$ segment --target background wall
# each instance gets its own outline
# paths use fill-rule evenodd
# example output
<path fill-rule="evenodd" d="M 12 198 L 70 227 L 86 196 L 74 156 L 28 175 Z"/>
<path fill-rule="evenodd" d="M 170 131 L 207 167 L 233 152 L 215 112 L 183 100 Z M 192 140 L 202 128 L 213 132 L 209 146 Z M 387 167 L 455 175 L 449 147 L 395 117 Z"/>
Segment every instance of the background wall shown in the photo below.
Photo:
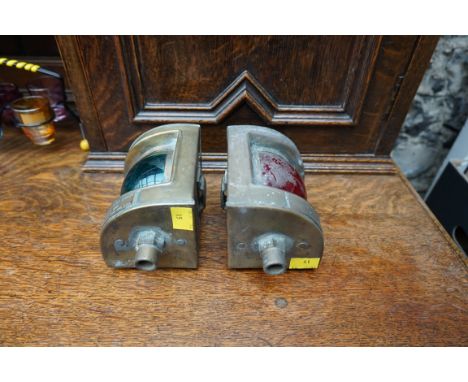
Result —
<path fill-rule="evenodd" d="M 468 116 L 468 36 L 442 36 L 432 58 L 430 66 L 427 71 L 421 84 L 392 153 L 393 158 L 403 171 L 418 192 L 422 195 L 427 191 L 439 167 L 443 161 Z"/>

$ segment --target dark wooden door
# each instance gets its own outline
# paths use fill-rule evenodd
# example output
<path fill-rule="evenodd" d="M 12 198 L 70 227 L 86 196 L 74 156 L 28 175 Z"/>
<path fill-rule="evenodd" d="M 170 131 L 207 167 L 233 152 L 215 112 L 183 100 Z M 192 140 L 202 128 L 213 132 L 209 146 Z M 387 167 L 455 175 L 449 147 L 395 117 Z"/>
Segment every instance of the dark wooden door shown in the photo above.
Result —
<path fill-rule="evenodd" d="M 432 37 L 324 36 L 80 36 L 57 38 L 72 83 L 91 147 L 95 159 L 123 158 L 117 154 L 101 154 L 125 152 L 136 137 L 149 128 L 171 122 L 201 123 L 203 151 L 220 161 L 226 151 L 225 127 L 232 124 L 257 124 L 275 128 L 294 140 L 309 163 L 314 155 L 336 156 L 345 155 L 362 158 L 387 156 L 429 59 L 437 39 Z"/>

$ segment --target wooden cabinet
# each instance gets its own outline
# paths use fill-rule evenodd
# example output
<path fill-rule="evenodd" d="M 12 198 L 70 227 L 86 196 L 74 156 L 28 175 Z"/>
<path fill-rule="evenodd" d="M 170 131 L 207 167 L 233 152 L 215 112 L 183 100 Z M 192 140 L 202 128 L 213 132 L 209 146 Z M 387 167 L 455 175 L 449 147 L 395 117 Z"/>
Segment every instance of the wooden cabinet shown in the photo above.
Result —
<path fill-rule="evenodd" d="M 303 154 L 307 170 L 391 171 L 388 155 L 435 46 L 437 38 L 412 36 L 202 36 L 67 36 L 56 38 L 70 79 L 92 151 L 85 166 L 89 170 L 121 170 L 123 154 L 135 138 L 149 128 L 169 122 L 193 122 L 202 124 L 202 144 L 206 168 L 218 168 L 224 166 L 226 147 L 225 126 L 232 124 L 256 124 L 273 127 L 293 139 Z"/>

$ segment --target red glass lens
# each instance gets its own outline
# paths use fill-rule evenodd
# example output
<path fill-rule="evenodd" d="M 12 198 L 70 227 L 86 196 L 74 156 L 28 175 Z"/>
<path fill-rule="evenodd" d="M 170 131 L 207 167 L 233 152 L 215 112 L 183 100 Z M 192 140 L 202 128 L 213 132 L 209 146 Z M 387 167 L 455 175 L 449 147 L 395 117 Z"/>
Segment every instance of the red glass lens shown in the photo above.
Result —
<path fill-rule="evenodd" d="M 268 152 L 259 152 L 259 158 L 261 165 L 261 178 L 264 185 L 269 186 L 290 192 L 305 199 L 307 199 L 306 191 L 303 179 L 296 169 L 292 166 L 280 155 Z"/>

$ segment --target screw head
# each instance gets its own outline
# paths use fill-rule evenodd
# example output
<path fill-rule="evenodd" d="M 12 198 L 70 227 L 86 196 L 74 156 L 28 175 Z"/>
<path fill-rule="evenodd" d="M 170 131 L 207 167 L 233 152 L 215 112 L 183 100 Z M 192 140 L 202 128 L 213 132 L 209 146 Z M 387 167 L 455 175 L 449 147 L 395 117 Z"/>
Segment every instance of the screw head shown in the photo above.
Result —
<path fill-rule="evenodd" d="M 180 246 L 184 246 L 186 244 L 186 240 L 184 239 L 177 239 L 176 242 L 176 244 Z"/>
<path fill-rule="evenodd" d="M 245 250 L 247 247 L 246 243 L 242 242 L 241 242 L 237 244 L 236 248 L 239 250 Z"/>
<path fill-rule="evenodd" d="M 298 243 L 296 247 L 300 249 L 307 249 L 309 247 L 309 243 L 305 241 L 302 241 Z"/>
<path fill-rule="evenodd" d="M 126 243 L 125 241 L 121 239 L 116 239 L 114 243 L 114 247 L 118 250 L 124 247 L 125 247 Z"/>

